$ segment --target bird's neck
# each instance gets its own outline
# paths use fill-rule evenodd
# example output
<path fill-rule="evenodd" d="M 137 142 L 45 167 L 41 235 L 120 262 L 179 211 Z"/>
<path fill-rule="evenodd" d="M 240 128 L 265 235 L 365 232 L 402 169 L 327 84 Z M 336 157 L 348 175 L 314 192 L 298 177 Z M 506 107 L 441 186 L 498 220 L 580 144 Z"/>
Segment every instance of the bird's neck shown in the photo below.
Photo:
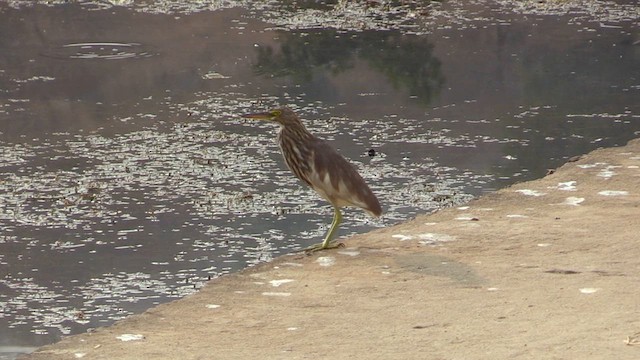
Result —
<path fill-rule="evenodd" d="M 280 137 L 285 136 L 296 139 L 305 140 L 310 139 L 314 137 L 302 124 L 297 124 L 293 125 L 287 124 L 289 125 L 282 125 L 279 134 Z"/>

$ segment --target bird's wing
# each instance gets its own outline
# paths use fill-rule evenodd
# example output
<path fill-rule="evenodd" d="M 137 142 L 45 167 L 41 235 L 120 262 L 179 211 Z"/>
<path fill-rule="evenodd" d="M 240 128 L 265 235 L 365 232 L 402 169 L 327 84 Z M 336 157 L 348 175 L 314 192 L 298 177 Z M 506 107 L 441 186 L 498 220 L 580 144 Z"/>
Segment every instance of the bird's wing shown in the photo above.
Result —
<path fill-rule="evenodd" d="M 309 179 L 312 187 L 322 196 L 335 206 L 354 206 L 359 207 L 369 212 L 375 216 L 379 216 L 382 212 L 379 202 L 364 180 L 359 174 L 353 165 L 344 158 L 334 149 L 329 144 L 322 140 L 316 139 L 313 148 L 313 164 L 311 173 Z"/>

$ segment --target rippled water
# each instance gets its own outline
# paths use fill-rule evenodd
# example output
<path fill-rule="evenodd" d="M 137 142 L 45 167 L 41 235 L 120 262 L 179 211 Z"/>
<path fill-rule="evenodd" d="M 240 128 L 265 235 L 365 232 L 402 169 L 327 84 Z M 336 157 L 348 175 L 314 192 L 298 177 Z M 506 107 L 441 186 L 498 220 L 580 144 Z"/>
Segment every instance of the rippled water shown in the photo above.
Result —
<path fill-rule="evenodd" d="M 640 134 L 640 80 L 637 8 L 623 1 L 605 8 L 597 6 L 561 11 L 538 4 L 507 11 L 506 2 L 452 2 L 411 6 L 400 2 L 386 9 L 360 3 L 180 2 L 135 3 L 130 1 L 30 6 L 30 2 L 12 1 L 0 6 L 0 347 L 4 353 L 17 352 L 112 322 L 152 306 L 196 291 L 206 280 L 291 252 L 321 240 L 331 219 L 331 208 L 289 174 L 275 144 L 275 126 L 243 120 L 236 115 L 286 104 L 299 111 L 311 131 L 328 140 L 356 165 L 381 200 L 386 215 L 374 220 L 359 211 L 346 211 L 341 236 L 389 225 L 521 181 L 539 177 L 571 157 L 601 146 L 621 145 Z"/>

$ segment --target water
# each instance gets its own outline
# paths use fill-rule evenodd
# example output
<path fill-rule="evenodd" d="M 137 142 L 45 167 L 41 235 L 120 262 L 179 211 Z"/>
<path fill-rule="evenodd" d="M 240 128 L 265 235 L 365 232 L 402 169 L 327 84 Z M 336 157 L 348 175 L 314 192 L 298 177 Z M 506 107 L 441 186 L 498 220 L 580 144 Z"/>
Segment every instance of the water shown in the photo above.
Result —
<path fill-rule="evenodd" d="M 275 126 L 241 119 L 236 115 L 286 104 L 299 111 L 311 131 L 328 140 L 356 164 L 382 202 L 386 215 L 377 221 L 356 210 L 346 212 L 342 236 L 388 225 L 518 182 L 540 177 L 571 157 L 599 147 L 621 145 L 640 134 L 640 61 L 637 7 L 624 2 L 612 7 L 573 8 L 568 16 L 546 16 L 553 9 L 515 7 L 524 14 L 508 12 L 504 2 L 477 2 L 390 6 L 387 10 L 356 4 L 308 3 L 276 5 L 258 2 L 155 2 L 154 6 L 124 1 L 28 6 L 16 1 L 0 5 L 0 341 L 4 354 L 24 351 L 116 320 L 197 290 L 206 280 L 256 264 L 320 241 L 331 219 L 331 208 L 289 174 L 275 145 Z"/>

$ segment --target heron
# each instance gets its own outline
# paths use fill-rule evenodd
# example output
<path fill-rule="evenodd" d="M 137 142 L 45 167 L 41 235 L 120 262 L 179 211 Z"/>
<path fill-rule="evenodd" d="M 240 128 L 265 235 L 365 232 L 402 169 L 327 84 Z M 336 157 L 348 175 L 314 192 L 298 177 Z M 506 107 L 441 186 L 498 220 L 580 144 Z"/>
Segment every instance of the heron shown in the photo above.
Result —
<path fill-rule="evenodd" d="M 332 240 L 342 220 L 341 208 L 349 206 L 360 208 L 376 218 L 383 214 L 379 201 L 354 166 L 325 141 L 315 136 L 308 131 L 296 113 L 289 108 L 284 107 L 264 112 L 241 115 L 245 118 L 271 121 L 280 125 L 277 140 L 286 164 L 294 175 L 313 189 L 323 198 L 333 206 L 334 212 L 332 223 L 322 243 L 316 244 L 304 250 L 308 253 L 327 249 L 336 248 L 343 245 Z"/>

